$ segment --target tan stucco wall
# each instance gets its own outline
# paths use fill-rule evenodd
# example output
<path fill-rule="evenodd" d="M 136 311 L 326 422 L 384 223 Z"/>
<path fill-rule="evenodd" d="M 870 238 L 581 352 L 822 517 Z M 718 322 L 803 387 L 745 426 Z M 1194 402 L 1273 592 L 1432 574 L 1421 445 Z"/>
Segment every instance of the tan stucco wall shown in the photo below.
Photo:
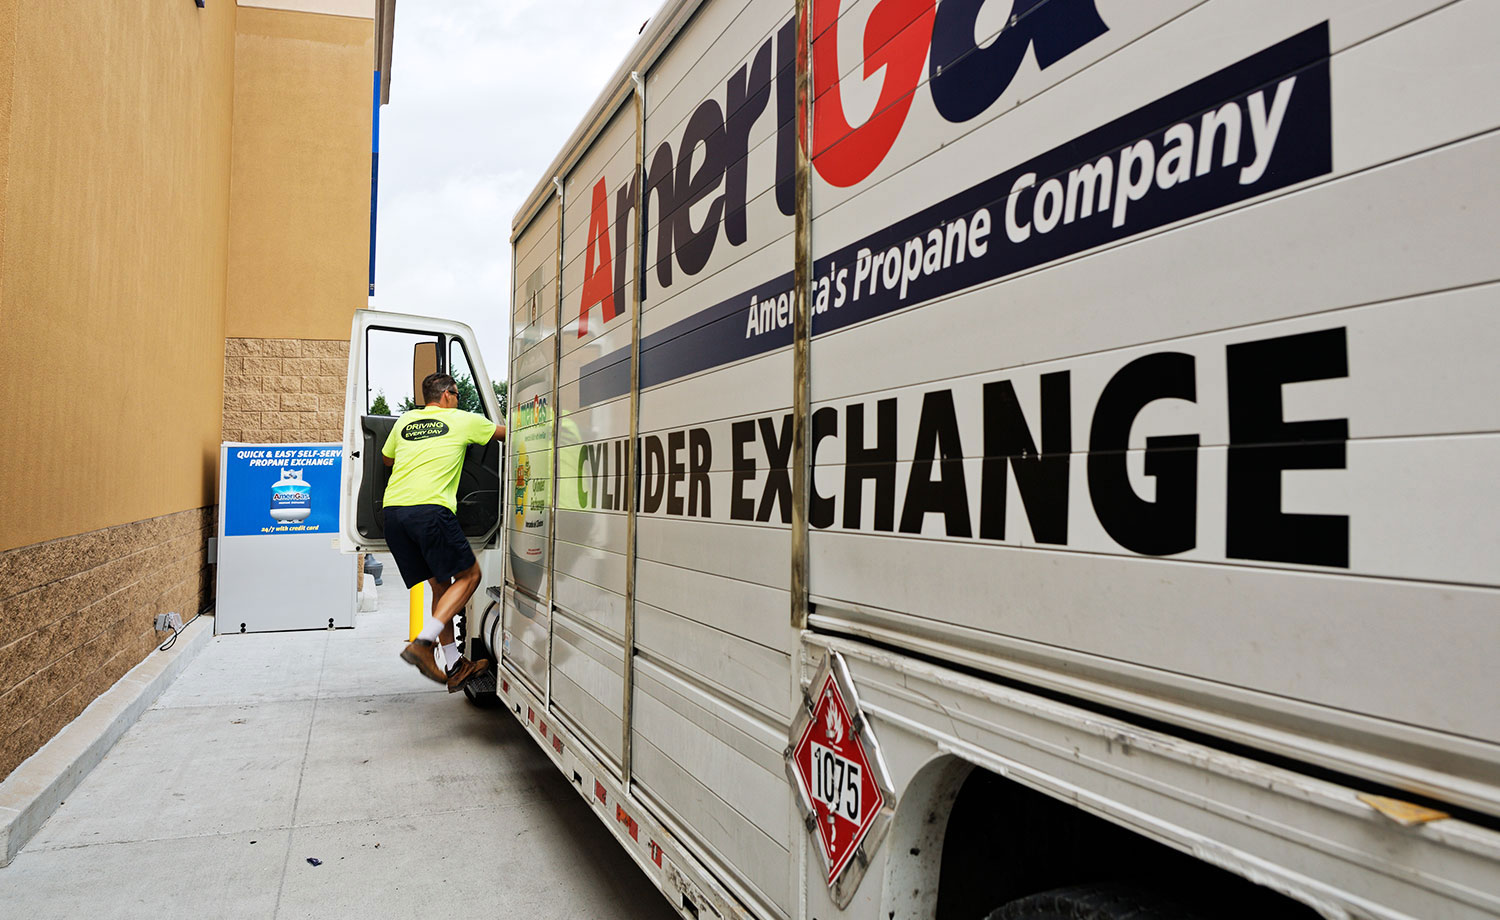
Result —
<path fill-rule="evenodd" d="M 236 41 L 230 257 L 225 335 L 229 337 L 347 340 L 353 311 L 367 303 L 374 22 L 366 19 L 240 7 Z"/>
<path fill-rule="evenodd" d="M 231 3 L 145 3 L 114 0 L 0 0 L 0 290 L 0 404 L 8 409 L 4 447 L 0 452 L 0 550 L 212 504 L 221 408 L 236 6 Z"/>
<path fill-rule="evenodd" d="M 11 120 L 11 102 L 15 52 L 15 29 L 18 0 L 0 0 L 0 269 L 3 269 L 5 245 L 5 213 L 9 171 L 9 143 Z M 4 315 L 3 284 L 0 284 L 0 320 Z"/>

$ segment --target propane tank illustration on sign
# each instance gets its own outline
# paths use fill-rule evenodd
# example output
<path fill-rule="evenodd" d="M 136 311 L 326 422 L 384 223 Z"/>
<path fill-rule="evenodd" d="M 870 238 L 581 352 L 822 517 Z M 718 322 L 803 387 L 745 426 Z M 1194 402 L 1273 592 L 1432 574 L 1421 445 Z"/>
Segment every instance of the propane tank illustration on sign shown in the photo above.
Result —
<path fill-rule="evenodd" d="M 280 480 L 272 484 L 271 495 L 270 517 L 281 523 L 296 523 L 306 520 L 312 513 L 311 487 L 302 477 L 303 470 L 292 470 L 282 469 Z"/>

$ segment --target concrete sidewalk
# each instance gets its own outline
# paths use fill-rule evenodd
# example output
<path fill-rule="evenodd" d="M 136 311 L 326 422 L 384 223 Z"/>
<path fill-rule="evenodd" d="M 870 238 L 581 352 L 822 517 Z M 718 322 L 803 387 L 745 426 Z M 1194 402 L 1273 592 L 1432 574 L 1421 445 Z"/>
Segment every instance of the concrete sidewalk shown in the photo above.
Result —
<path fill-rule="evenodd" d="M 671 918 L 677 915 L 606 832 L 587 806 L 504 710 L 480 710 L 422 677 L 398 659 L 406 628 L 406 596 L 389 562 L 379 612 L 358 615 L 354 630 L 218 636 L 126 734 L 0 875 L 0 917 L 283 918 L 317 917 L 408 918 L 452 914 L 507 918 Z"/>

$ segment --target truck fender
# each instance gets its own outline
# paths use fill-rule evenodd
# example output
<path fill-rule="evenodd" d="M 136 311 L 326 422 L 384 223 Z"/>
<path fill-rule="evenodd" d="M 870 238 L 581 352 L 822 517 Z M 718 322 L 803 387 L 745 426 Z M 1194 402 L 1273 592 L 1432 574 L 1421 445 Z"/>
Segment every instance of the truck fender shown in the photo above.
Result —
<path fill-rule="evenodd" d="M 922 765 L 900 792 L 895 816 L 884 845 L 887 849 L 883 881 L 880 916 L 897 920 L 904 918 L 929 918 L 935 915 L 948 817 L 959 792 L 975 765 L 954 755 L 939 754 Z"/>

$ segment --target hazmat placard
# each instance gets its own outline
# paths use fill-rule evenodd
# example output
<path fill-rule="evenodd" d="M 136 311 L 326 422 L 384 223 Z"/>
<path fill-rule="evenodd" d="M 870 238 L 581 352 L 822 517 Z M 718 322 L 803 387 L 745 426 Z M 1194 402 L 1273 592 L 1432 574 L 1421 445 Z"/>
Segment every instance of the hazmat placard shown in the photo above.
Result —
<path fill-rule="evenodd" d="M 812 680 L 792 730 L 792 742 L 786 752 L 787 766 L 808 829 L 813 836 L 825 870 L 825 881 L 832 890 L 836 904 L 846 906 L 861 881 L 871 853 L 879 845 L 894 811 L 895 795 L 876 740 L 862 713 L 843 656 L 830 651 Z"/>

